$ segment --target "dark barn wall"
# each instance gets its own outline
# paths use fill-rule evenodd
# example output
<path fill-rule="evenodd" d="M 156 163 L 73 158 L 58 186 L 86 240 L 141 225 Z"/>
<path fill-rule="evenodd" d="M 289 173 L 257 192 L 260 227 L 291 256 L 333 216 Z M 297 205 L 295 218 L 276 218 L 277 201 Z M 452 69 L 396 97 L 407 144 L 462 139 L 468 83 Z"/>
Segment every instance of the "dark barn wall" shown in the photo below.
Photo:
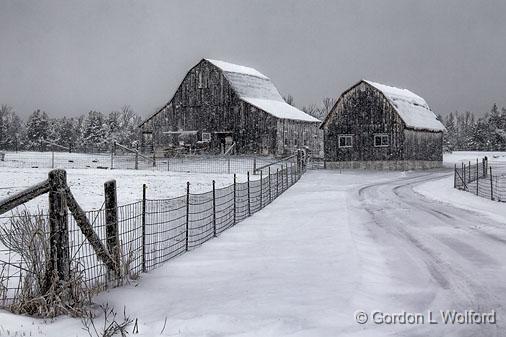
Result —
<path fill-rule="evenodd" d="M 439 132 L 421 131 L 417 130 L 405 129 L 404 133 L 405 135 L 404 158 L 407 160 L 418 160 L 443 161 L 443 152 L 442 148 L 443 144 L 443 133 Z"/>
<path fill-rule="evenodd" d="M 155 150 L 163 149 L 174 137 L 162 134 L 164 131 L 191 130 L 196 130 L 200 132 L 216 132 L 231 131 L 239 153 L 265 152 L 274 153 L 276 144 L 276 118 L 244 102 L 237 96 L 219 68 L 205 60 L 203 60 L 188 72 L 168 105 L 159 113 L 143 125 L 143 131 L 152 131 Z M 220 141 L 213 133 L 211 147 L 217 153 L 220 149 Z"/>
<path fill-rule="evenodd" d="M 307 147 L 312 150 L 312 155 L 319 158 L 322 154 L 320 153 L 323 148 L 323 132 L 319 129 L 320 123 L 312 123 L 294 120 L 279 119 L 277 126 L 277 148 L 276 152 L 279 154 L 288 155 L 293 154 L 297 148 L 302 148 Z"/>
<path fill-rule="evenodd" d="M 330 118 L 325 125 L 324 152 L 326 161 L 368 161 L 399 160 L 403 159 L 404 129 L 403 123 L 399 116 L 382 94 L 363 82 L 343 94 L 332 112 Z M 374 134 L 388 134 L 390 143 L 389 147 L 374 147 Z M 353 135 L 353 146 L 349 148 L 338 148 L 338 135 Z"/>

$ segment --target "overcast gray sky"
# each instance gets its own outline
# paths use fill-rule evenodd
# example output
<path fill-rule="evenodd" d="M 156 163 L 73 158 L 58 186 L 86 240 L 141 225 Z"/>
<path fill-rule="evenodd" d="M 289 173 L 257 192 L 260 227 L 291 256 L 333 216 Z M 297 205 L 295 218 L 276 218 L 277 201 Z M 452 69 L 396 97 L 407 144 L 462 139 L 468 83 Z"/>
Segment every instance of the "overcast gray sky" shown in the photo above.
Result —
<path fill-rule="evenodd" d="M 315 103 L 325 96 L 336 96 L 362 78 L 407 88 L 424 97 L 435 112 L 444 114 L 455 110 L 488 111 L 493 102 L 506 107 L 506 1 L 421 0 L 277 1 L 240 1 L 236 0 L 198 1 L 68 1 L 38 1 L 0 0 L 0 103 L 12 105 L 20 115 L 25 116 L 37 107 L 54 116 L 75 116 L 93 109 L 108 112 L 129 103 L 140 115 L 147 115 L 170 98 L 188 69 L 204 57 L 219 59 L 253 67 L 271 78 L 283 94 L 291 93 L 299 106 Z"/>

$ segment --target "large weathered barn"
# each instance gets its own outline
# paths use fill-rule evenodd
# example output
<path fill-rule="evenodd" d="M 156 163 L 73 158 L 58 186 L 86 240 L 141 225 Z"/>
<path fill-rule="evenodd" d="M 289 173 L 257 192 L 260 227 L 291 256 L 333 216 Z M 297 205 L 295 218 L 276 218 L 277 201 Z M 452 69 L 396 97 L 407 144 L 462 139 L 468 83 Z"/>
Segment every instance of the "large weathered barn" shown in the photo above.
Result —
<path fill-rule="evenodd" d="M 236 153 L 249 153 L 283 155 L 292 153 L 297 148 L 305 147 L 318 154 L 322 149 L 323 132 L 319 129 L 320 121 L 313 117 L 286 103 L 270 79 L 254 69 L 221 61 L 203 59 L 188 72 L 170 101 L 141 124 L 143 135 L 142 145 L 144 150 L 162 151 L 166 153 L 171 151 L 222 153 L 234 146 Z"/>
<path fill-rule="evenodd" d="M 365 80 L 362 80 L 343 93 L 322 123 L 321 127 L 324 131 L 324 155 L 326 167 L 333 168 L 411 169 L 440 167 L 442 163 L 442 142 L 444 127 L 431 110 L 423 98 L 406 89 L 401 89 Z"/>

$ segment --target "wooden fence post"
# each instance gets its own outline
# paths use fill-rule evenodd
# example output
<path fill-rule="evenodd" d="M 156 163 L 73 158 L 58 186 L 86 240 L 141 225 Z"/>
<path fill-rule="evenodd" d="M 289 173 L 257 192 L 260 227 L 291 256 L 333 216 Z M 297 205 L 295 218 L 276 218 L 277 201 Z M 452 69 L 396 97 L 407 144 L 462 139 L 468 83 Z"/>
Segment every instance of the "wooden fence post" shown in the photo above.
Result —
<path fill-rule="evenodd" d="M 213 204 L 213 236 L 215 237 L 217 236 L 216 225 L 216 203 L 215 184 L 215 180 L 212 181 L 212 186 Z"/>
<path fill-rule="evenodd" d="M 261 169 L 260 171 L 260 209 L 264 208 L 263 207 L 263 173 Z"/>
<path fill-rule="evenodd" d="M 492 166 L 489 167 L 490 171 L 490 199 L 493 200 L 494 200 L 494 182 L 492 176 Z"/>
<path fill-rule="evenodd" d="M 469 179 L 468 177 L 469 182 L 473 181 L 471 179 L 471 167 L 472 169 L 471 161 L 469 161 L 468 166 L 468 171 Z"/>
<path fill-rule="evenodd" d="M 479 161 L 477 157 L 476 162 L 476 195 L 480 194 L 479 193 Z"/>
<path fill-rule="evenodd" d="M 257 170 L 256 167 L 257 167 L 256 158 L 255 156 L 253 159 L 253 175 L 255 175 Z"/>
<path fill-rule="evenodd" d="M 114 158 L 115 146 L 115 142 L 112 142 L 111 147 L 111 157 L 110 162 L 111 160 L 110 166 L 112 170 L 114 167 Z"/>
<path fill-rule="evenodd" d="M 230 174 L 230 155 L 228 155 L 227 158 L 227 173 Z"/>
<path fill-rule="evenodd" d="M 119 240 L 118 217 L 117 198 L 116 181 L 112 180 L 108 181 L 104 184 L 105 202 L 105 210 L 106 232 L 106 241 L 107 249 L 109 253 L 117 265 L 120 266 L 121 256 L 121 249 Z M 119 279 L 122 276 L 118 274 L 114 276 Z M 116 274 L 121 269 L 115 270 Z M 113 275 L 109 275 L 110 277 Z"/>
<path fill-rule="evenodd" d="M 135 170 L 138 170 L 139 158 L 139 153 L 137 149 L 135 152 L 135 167 L 134 165 Z"/>
<path fill-rule="evenodd" d="M 455 162 L 454 167 L 454 188 L 456 188 L 457 182 L 457 176 L 456 178 L 457 170 L 457 165 Z"/>
<path fill-rule="evenodd" d="M 186 229 L 185 246 L 185 250 L 188 251 L 189 249 L 189 215 L 190 191 L 189 193 L 190 187 L 190 182 L 187 182 L 186 204 Z"/>
<path fill-rule="evenodd" d="M 277 168 L 276 173 L 276 199 L 279 195 L 279 168 Z"/>
<path fill-rule="evenodd" d="M 142 241 L 142 271 L 145 272 L 147 271 L 146 260 L 146 195 L 147 185 L 143 183 L 142 204 Z"/>
<path fill-rule="evenodd" d="M 236 222 L 236 174 L 234 173 L 233 191 L 233 199 L 234 203 L 233 206 L 233 223 L 235 226 Z"/>
<path fill-rule="evenodd" d="M 52 169 L 56 168 L 55 167 L 55 158 L 54 145 L 51 150 L 52 154 Z"/>
<path fill-rule="evenodd" d="M 285 167 L 286 175 L 285 173 L 286 177 L 286 189 L 288 189 L 289 185 L 289 177 L 288 168 L 288 164 L 286 164 Z"/>
<path fill-rule="evenodd" d="M 69 280 L 70 270 L 69 236 L 68 229 L 68 218 L 67 203 L 65 189 L 67 187 L 66 174 L 64 170 L 59 169 L 50 171 L 48 175 L 48 179 L 50 187 L 49 194 L 49 216 L 50 238 L 50 254 L 48 268 L 46 275 L 46 291 L 50 289 L 55 273 L 61 283 Z"/>
<path fill-rule="evenodd" d="M 248 170 L 247 175 L 247 187 L 248 205 L 248 216 L 251 216 L 251 205 L 250 188 L 250 174 Z"/>
<path fill-rule="evenodd" d="M 268 170 L 268 175 L 269 179 L 268 183 L 269 191 L 269 203 L 273 202 L 272 201 L 272 196 L 271 179 L 271 170 L 269 165 Z"/>

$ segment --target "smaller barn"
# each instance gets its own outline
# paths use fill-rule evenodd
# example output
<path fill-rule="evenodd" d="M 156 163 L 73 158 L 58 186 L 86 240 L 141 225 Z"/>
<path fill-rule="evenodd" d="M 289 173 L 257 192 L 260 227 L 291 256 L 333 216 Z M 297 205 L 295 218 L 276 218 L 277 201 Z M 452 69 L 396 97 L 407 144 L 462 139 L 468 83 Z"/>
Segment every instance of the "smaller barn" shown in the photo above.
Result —
<path fill-rule="evenodd" d="M 323 133 L 319 128 L 321 121 L 286 103 L 277 89 L 269 78 L 255 69 L 218 60 L 203 59 L 189 70 L 170 100 L 140 125 L 143 134 L 142 147 L 144 151 L 162 152 L 166 155 L 181 153 L 208 153 L 215 154 L 234 151 L 241 154 L 257 154 L 283 156 L 294 153 L 298 148 L 305 148 L 314 154 L 319 155 L 323 147 Z"/>
<path fill-rule="evenodd" d="M 406 89 L 402 89 L 365 80 L 361 80 L 342 94 L 322 123 L 321 127 L 324 131 L 324 155 L 326 168 L 412 169 L 420 169 L 433 168 L 442 166 L 443 152 L 442 148 L 444 127 L 423 98 Z"/>

